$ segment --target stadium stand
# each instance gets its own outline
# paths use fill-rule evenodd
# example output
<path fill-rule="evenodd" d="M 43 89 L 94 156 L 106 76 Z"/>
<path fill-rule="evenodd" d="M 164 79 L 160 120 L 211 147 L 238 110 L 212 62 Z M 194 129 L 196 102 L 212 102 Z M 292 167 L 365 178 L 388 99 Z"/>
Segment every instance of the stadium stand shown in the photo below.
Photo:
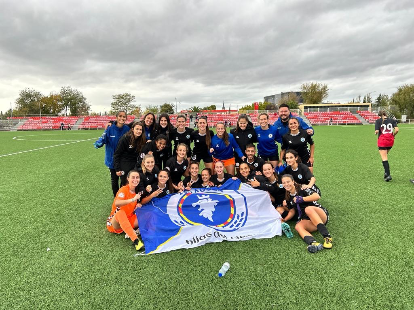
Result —
<path fill-rule="evenodd" d="M 115 121 L 116 117 L 114 116 L 88 116 L 84 117 L 83 121 L 78 127 L 78 129 L 84 129 L 88 130 L 97 129 L 104 129 L 109 121 Z M 136 119 L 134 115 L 129 115 L 128 114 L 126 123 L 128 124 Z"/>
<path fill-rule="evenodd" d="M 339 124 L 344 125 L 353 124 L 361 124 L 361 121 L 354 115 L 348 111 L 335 111 L 331 112 L 306 112 L 304 113 L 312 125 L 318 125 Z"/>
<path fill-rule="evenodd" d="M 64 125 L 66 129 L 69 124 L 72 128 L 74 124 L 75 124 L 79 117 L 75 116 L 63 116 L 59 117 L 29 117 L 25 123 L 18 128 L 18 130 L 53 130 L 60 129 L 61 123 L 65 124 Z"/>
<path fill-rule="evenodd" d="M 378 119 L 378 115 L 374 113 L 367 111 L 357 111 L 357 113 L 369 123 L 376 123 L 374 122 Z"/>

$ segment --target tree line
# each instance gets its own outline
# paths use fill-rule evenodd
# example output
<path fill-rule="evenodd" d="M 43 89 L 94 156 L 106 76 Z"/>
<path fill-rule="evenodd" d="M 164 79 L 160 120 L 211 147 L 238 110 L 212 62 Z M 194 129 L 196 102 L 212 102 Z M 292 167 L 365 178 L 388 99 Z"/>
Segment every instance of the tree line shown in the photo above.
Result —
<path fill-rule="evenodd" d="M 61 87 L 60 93 L 51 93 L 45 97 L 41 92 L 28 88 L 21 90 L 18 97 L 15 102 L 15 109 L 7 111 L 4 115 L 1 111 L 1 117 L 18 116 L 43 115 L 56 115 L 60 114 L 76 116 L 89 115 L 91 108 L 82 92 L 69 86 Z M 396 92 L 390 96 L 383 94 L 379 94 L 374 103 L 370 93 L 364 96 L 359 95 L 350 102 L 358 102 L 373 103 L 379 109 L 386 109 L 393 113 L 398 119 L 404 114 L 410 118 L 414 118 L 414 84 L 406 84 L 398 87 Z M 157 114 L 163 113 L 172 114 L 177 113 L 175 103 L 165 103 L 159 106 L 155 105 L 149 105 L 144 108 L 135 104 L 135 96 L 129 93 L 116 94 L 112 96 L 111 109 L 110 114 L 114 114 L 118 111 L 122 110 L 137 116 L 150 112 Z M 329 89 L 326 84 L 315 82 L 309 82 L 301 85 L 300 89 L 304 104 L 317 104 L 321 103 L 328 97 Z M 285 103 L 292 109 L 297 109 L 299 105 L 299 97 L 293 92 L 291 92 L 281 98 L 278 104 Z M 259 102 L 259 110 L 277 110 L 278 108 L 275 103 Z M 204 107 L 194 106 L 187 110 L 194 112 L 200 112 L 203 110 L 217 110 L 216 104 Z M 254 103 L 243 106 L 240 110 L 245 111 L 250 110 L 254 110 Z"/>

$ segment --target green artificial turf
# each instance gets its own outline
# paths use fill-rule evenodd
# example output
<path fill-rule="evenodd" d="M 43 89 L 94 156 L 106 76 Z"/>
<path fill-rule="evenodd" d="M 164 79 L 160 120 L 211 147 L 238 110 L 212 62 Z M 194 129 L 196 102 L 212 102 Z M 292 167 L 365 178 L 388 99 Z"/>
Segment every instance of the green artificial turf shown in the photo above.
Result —
<path fill-rule="evenodd" d="M 383 170 L 372 125 L 315 127 L 315 176 L 322 193 L 321 204 L 331 212 L 328 227 L 333 237 L 335 248 L 314 254 L 307 253 L 305 244 L 296 234 L 292 240 L 285 237 L 237 242 L 214 243 L 188 250 L 179 250 L 161 254 L 135 257 L 131 241 L 107 232 L 105 224 L 113 200 L 108 169 L 104 165 L 104 149 L 95 150 L 93 142 L 102 132 L 94 131 L 0 132 L 0 155 L 37 149 L 29 152 L 1 157 L 0 209 L 2 221 L 0 228 L 1 243 L 0 262 L 0 309 L 53 309 L 72 308 L 95 309 L 161 309 L 412 309 L 414 305 L 413 296 L 413 248 L 411 241 L 413 226 L 413 200 L 414 186 L 408 179 L 414 178 L 413 157 L 414 125 L 402 125 L 389 159 L 393 179 L 390 183 L 383 182 Z M 224 278 L 217 278 L 217 271 L 225 261 L 230 261 L 231 268 Z"/>

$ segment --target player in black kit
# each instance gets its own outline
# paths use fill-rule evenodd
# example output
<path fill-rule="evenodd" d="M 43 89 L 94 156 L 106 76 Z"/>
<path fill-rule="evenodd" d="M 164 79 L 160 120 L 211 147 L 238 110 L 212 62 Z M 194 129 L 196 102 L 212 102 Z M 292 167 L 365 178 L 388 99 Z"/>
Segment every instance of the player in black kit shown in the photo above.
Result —
<path fill-rule="evenodd" d="M 165 169 L 170 170 L 171 181 L 175 191 L 176 192 L 183 190 L 183 183 L 181 179 L 188 167 L 188 161 L 186 157 L 187 151 L 187 145 L 183 143 L 178 145 L 176 152 L 177 154 L 167 160 Z"/>
<path fill-rule="evenodd" d="M 166 161 L 172 156 L 172 145 L 170 135 L 173 132 L 174 128 L 171 123 L 168 114 L 164 113 L 159 116 L 158 121 L 158 122 L 155 127 L 155 137 L 162 134 L 166 136 L 167 137 L 167 141 L 165 149 L 166 156 L 162 159 L 162 167 L 165 168 Z"/>
<path fill-rule="evenodd" d="M 184 143 L 188 146 L 187 153 L 187 159 L 190 164 L 191 158 L 191 134 L 194 130 L 185 126 L 186 124 L 186 117 L 183 115 L 177 115 L 176 127 L 170 136 L 171 141 L 175 142 L 174 143 L 174 147 L 173 154 L 177 153 L 176 152 L 177 147 L 180 143 Z M 187 177 L 189 173 L 188 169 L 185 173 Z"/>
<path fill-rule="evenodd" d="M 261 173 L 263 165 L 265 162 L 262 158 L 255 156 L 256 150 L 254 144 L 247 144 L 245 150 L 246 157 L 245 158 L 242 162 L 246 163 L 250 166 L 252 173 L 259 175 L 263 174 Z"/>
<path fill-rule="evenodd" d="M 296 151 L 288 149 L 286 152 L 286 161 L 288 166 L 286 168 L 283 172 L 283 174 L 288 174 L 292 175 L 296 183 L 301 184 L 302 189 L 310 188 L 321 196 L 321 192 L 319 188 L 315 184 L 316 180 L 314 176 L 307 165 L 301 163 L 301 160 Z"/>
<path fill-rule="evenodd" d="M 215 172 L 215 174 L 211 176 L 211 182 L 215 185 L 213 186 L 219 187 L 224 184 L 227 180 L 233 177 L 233 176 L 225 172 L 224 171 L 224 166 L 223 162 L 219 161 L 217 161 L 214 166 Z"/>
<path fill-rule="evenodd" d="M 292 149 L 296 151 L 301 159 L 302 163 L 306 164 L 309 168 L 312 173 L 313 171 L 314 155 L 315 145 L 312 137 L 308 134 L 306 130 L 300 129 L 299 120 L 293 117 L 288 120 L 289 132 L 282 137 L 282 144 L 281 149 L 280 158 L 284 158 L 287 149 Z M 279 166 L 282 165 L 282 161 L 280 161 Z M 310 147 L 308 148 L 308 143 Z"/>
<path fill-rule="evenodd" d="M 285 206 L 287 206 L 289 210 L 288 214 L 285 218 L 285 220 L 291 220 L 296 213 L 299 220 L 295 227 L 296 230 L 303 239 L 308 245 L 307 249 L 311 253 L 317 252 L 323 249 L 332 249 L 332 238 L 325 225 L 326 225 L 329 219 L 329 215 L 328 211 L 316 202 L 321 198 L 318 194 L 311 189 L 307 188 L 303 190 L 300 185 L 296 183 L 291 175 L 287 174 L 282 176 L 282 183 L 286 191 L 286 201 Z M 317 242 L 311 233 L 317 230 L 323 236 L 324 240 L 323 245 Z"/>
<path fill-rule="evenodd" d="M 253 125 L 246 114 L 242 114 L 238 116 L 238 120 L 236 124 L 236 128 L 231 130 L 230 132 L 234 137 L 242 152 L 244 155 L 247 145 L 257 142 L 257 138 L 255 130 Z M 242 161 L 235 151 L 234 154 L 236 165 L 237 170 Z"/>
<path fill-rule="evenodd" d="M 156 183 L 158 177 L 159 169 L 155 166 L 155 162 L 154 157 L 152 154 L 147 154 L 143 158 L 139 172 L 140 176 L 140 183 L 138 188 L 145 188 L 149 185 Z"/>
<path fill-rule="evenodd" d="M 151 154 L 153 155 L 155 160 L 155 164 L 158 168 L 159 170 L 162 166 L 162 161 L 164 157 L 167 157 L 167 153 L 165 149 L 165 148 L 167 141 L 167 137 L 163 135 L 159 135 L 155 138 L 156 139 L 149 142 L 142 148 L 141 153 L 137 160 L 137 166 L 138 168 L 141 164 L 142 160 L 146 154 Z"/>
<path fill-rule="evenodd" d="M 375 134 L 378 135 L 378 147 L 379 151 L 382 161 L 384 169 L 384 180 L 387 182 L 393 179 L 390 174 L 390 170 L 388 160 L 388 154 L 394 144 L 394 140 L 399 130 L 398 126 L 396 121 L 392 119 L 388 119 L 387 115 L 385 111 L 380 111 L 379 113 L 380 119 L 376 120 L 375 127 Z"/>
<path fill-rule="evenodd" d="M 211 142 L 211 137 L 214 136 L 214 132 L 209 129 L 206 116 L 200 116 L 198 122 L 198 130 L 193 131 L 191 134 L 191 140 L 194 144 L 193 146 L 191 160 L 199 163 L 203 160 L 205 167 L 211 170 L 213 169 L 213 161 L 212 157 L 209 153 L 210 146 Z"/>

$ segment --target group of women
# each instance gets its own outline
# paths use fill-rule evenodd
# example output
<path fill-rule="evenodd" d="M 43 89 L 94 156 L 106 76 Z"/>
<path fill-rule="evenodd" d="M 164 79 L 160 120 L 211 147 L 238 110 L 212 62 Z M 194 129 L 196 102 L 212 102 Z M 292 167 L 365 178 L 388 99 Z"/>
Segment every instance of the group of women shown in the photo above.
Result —
<path fill-rule="evenodd" d="M 317 203 L 321 194 L 313 176 L 314 144 L 311 136 L 300 128 L 298 119 L 291 117 L 288 122 L 289 132 L 281 137 L 276 127 L 269 124 L 269 117 L 265 112 L 259 115 L 258 120 L 260 125 L 254 128 L 247 115 L 240 115 L 235 128 L 228 133 L 224 123 L 218 122 L 215 126 L 216 133 L 209 129 L 206 116 L 199 117 L 196 130 L 186 127 L 187 117 L 182 115 L 177 116 L 176 128 L 173 127 L 167 114 L 161 114 L 157 122 L 154 114 L 146 113 L 141 121 L 134 121 L 129 127 L 125 124 L 126 116 L 125 112 L 118 112 L 116 120 L 95 143 L 96 149 L 106 144 L 106 155 L 105 164 L 110 168 L 112 188 L 115 196 L 110 217 L 107 222 L 108 230 L 115 233 L 125 232 L 139 251 L 144 246 L 139 236 L 138 225 L 134 210 L 155 198 L 196 188 L 219 187 L 231 178 L 236 179 L 253 187 L 267 192 L 275 208 L 282 215 L 282 222 L 297 220 L 295 228 L 308 245 L 307 250 L 313 253 L 325 248 L 332 248 L 332 239 L 325 225 L 329 217 L 327 210 Z M 324 238 L 323 244 L 316 242 L 311 233 L 318 230 Z M 286 234 L 292 234 L 286 223 L 283 227 Z M 276 142 L 282 140 L 280 156 Z M 204 168 L 200 171 L 200 162 L 204 162 Z"/>

